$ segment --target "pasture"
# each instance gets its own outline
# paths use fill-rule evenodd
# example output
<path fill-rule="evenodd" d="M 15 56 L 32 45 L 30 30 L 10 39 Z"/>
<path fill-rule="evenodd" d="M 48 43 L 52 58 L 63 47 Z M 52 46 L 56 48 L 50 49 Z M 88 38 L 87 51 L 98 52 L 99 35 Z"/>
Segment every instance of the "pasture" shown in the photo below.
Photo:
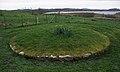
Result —
<path fill-rule="evenodd" d="M 36 23 L 36 16 L 32 14 L 28 12 L 12 11 L 4 11 L 3 14 L 4 16 L 1 15 L 0 18 L 0 71 L 3 72 L 119 72 L 120 70 L 120 25 L 120 21 L 116 21 L 104 19 L 98 19 L 90 17 L 70 16 L 56 16 L 56 18 L 55 19 L 51 21 L 51 19 L 55 16 L 53 15 L 49 15 L 47 16 L 48 18 L 46 19 L 46 15 L 42 14 L 38 15 L 37 16 L 39 19 L 39 23 Z M 56 48 L 58 48 L 60 44 L 64 47 L 62 47 L 63 49 L 66 45 L 64 46 L 61 41 L 64 40 L 64 38 L 65 37 L 61 36 L 61 40 L 60 42 L 58 36 L 52 37 L 56 40 L 56 41 L 55 41 L 54 40 L 50 42 L 49 41 L 51 37 L 50 36 L 46 38 L 45 37 L 46 35 L 50 35 L 49 32 L 52 28 L 52 31 L 54 31 L 53 27 L 57 25 L 62 25 L 69 28 L 73 31 L 78 30 L 78 35 L 73 39 L 76 40 L 82 40 L 79 42 L 74 43 L 77 45 L 71 45 L 73 46 L 71 47 L 66 47 L 66 50 L 70 49 L 68 48 L 74 49 L 74 47 L 78 47 L 77 44 L 80 43 L 81 45 L 84 41 L 82 38 L 88 39 L 84 42 L 88 44 L 88 48 L 90 42 L 94 49 L 95 48 L 102 48 L 107 47 L 107 51 L 97 56 L 89 58 L 82 59 L 75 61 L 63 62 L 65 61 L 55 61 L 45 60 L 41 60 L 26 58 L 15 53 L 10 47 L 10 42 L 14 41 L 18 43 L 18 44 L 22 44 L 25 47 L 30 49 L 36 47 L 36 45 L 40 45 L 36 48 L 39 48 L 39 46 L 44 47 L 46 43 L 45 43 L 41 45 L 38 44 L 33 42 L 33 39 L 36 38 L 37 40 L 37 42 L 41 43 L 37 37 L 39 34 L 39 36 L 43 42 L 47 40 L 43 40 L 44 38 L 48 40 L 47 43 L 50 44 L 51 44 L 51 46 L 47 46 L 48 48 L 55 47 L 55 45 L 57 45 Z M 29 54 L 28 52 L 28 55 L 38 55 L 38 54 L 41 55 L 41 53 L 32 53 L 32 52 Z M 98 32 L 102 35 L 95 35 L 93 34 L 97 34 L 93 32 Z M 64 55 L 64 52 L 60 52 L 58 50 L 58 54 L 62 54 L 61 53 Z M 51 55 L 50 52 L 51 51 L 46 52 L 49 53 L 46 55 Z M 73 53 L 72 55 L 77 56 L 78 54 Z M 72 38 L 72 34 L 71 37 L 69 40 L 73 41 Z M 56 54 L 55 51 L 56 50 L 51 50 L 55 53 L 52 54 Z M 27 41 L 25 40 L 27 40 L 32 43 L 27 43 Z M 79 35 L 81 39 L 80 39 L 75 38 L 77 37 L 79 38 Z M 73 43 L 65 43 L 65 44 L 69 44 L 68 45 Z M 89 41 L 89 39 L 92 39 L 92 41 Z M 83 48 L 87 48 L 86 44 L 85 47 Z M 43 33 L 44 37 L 40 35 L 42 35 Z M 57 40 L 58 42 L 59 44 L 57 44 L 57 42 L 56 42 Z M 109 41 L 110 43 L 110 44 L 108 43 Z M 73 51 L 69 52 L 72 53 L 72 52 Z M 80 29 L 80 34 L 79 32 Z M 91 37 L 93 36 L 94 38 Z M 43 50 L 45 49 L 40 49 Z M 38 51 L 40 50 L 35 50 Z M 5 19 L 4 17 L 5 15 Z M 83 36 L 82 34 L 83 32 Z M 22 40 L 23 38 L 23 42 Z"/>

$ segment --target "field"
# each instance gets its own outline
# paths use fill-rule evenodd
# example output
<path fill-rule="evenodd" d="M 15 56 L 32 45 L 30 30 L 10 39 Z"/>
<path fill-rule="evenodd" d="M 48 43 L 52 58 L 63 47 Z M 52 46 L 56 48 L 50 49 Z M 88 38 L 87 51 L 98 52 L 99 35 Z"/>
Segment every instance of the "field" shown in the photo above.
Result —
<path fill-rule="evenodd" d="M 90 18 L 85 17 L 73 16 L 57 16 L 55 20 L 51 21 L 51 18 L 55 17 L 52 15 L 48 15 L 48 21 L 50 21 L 50 23 L 47 23 L 46 16 L 44 15 L 37 15 L 39 18 L 39 22 L 40 23 L 36 24 L 36 17 L 30 13 L 26 12 L 22 12 L 16 11 L 15 12 L 9 11 L 4 11 L 3 14 L 4 14 L 6 18 L 4 21 L 4 18 L 1 14 L 0 19 L 0 25 L 1 23 L 0 30 L 0 71 L 3 72 L 119 72 L 120 70 L 120 30 L 120 21 L 115 21 L 104 19 L 97 19 L 89 17 Z M 71 62 L 57 61 L 52 61 L 46 60 L 42 61 L 33 59 L 24 58 L 23 56 L 19 56 L 15 53 L 12 50 L 9 45 L 11 38 L 12 38 L 17 35 L 25 32 L 26 31 L 30 31 L 36 29 L 41 30 L 39 29 L 45 26 L 51 27 L 50 26 L 53 25 L 66 25 L 70 26 L 73 25 L 77 27 L 93 30 L 105 35 L 110 39 L 110 44 L 107 51 L 99 56 L 87 59 L 83 59 L 76 61 Z M 23 16 L 23 20 L 22 21 L 21 15 Z M 6 26 L 3 25 L 7 24 L 6 25 Z M 22 25 L 23 23 L 23 27 Z M 34 31 L 33 32 L 34 34 Z"/>

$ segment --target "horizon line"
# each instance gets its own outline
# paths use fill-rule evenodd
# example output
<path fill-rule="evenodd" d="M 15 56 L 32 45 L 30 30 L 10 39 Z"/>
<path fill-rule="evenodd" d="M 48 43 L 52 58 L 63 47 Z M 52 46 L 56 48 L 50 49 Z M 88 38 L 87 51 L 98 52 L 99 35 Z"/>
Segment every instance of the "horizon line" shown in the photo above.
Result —
<path fill-rule="evenodd" d="M 115 8 L 117 7 L 103 9 L 101 8 L 74 8 L 70 7 L 72 8 L 68 7 L 60 8 L 61 7 L 57 8 L 28 8 L 24 7 L 26 8 L 20 8 L 16 9 L 18 8 L 14 9 L 0 9 L 1 10 L 23 10 L 27 9 L 31 10 L 40 9 L 88 9 L 95 10 L 93 9 L 98 10 L 103 10 L 116 9 L 120 9 L 120 8 Z"/>

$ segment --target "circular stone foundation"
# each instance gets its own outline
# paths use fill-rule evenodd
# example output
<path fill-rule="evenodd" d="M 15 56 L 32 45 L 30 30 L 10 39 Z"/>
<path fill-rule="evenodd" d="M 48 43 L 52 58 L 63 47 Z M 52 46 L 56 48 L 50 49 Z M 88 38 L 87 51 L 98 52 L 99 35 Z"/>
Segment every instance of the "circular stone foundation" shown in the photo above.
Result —
<path fill-rule="evenodd" d="M 108 37 L 96 31 L 84 28 L 79 27 L 74 25 L 70 26 L 48 25 L 43 25 L 41 26 L 40 26 L 30 30 L 26 30 L 26 31 L 19 34 L 13 37 L 10 41 L 10 46 L 14 52 L 18 53 L 17 54 L 33 58 L 44 59 L 54 59 L 58 60 L 60 59 L 64 59 L 68 58 L 69 59 L 80 58 L 84 58 L 88 57 L 92 55 L 97 55 L 97 53 L 104 52 L 107 48 L 109 46 L 110 42 Z M 54 30 L 60 27 L 65 28 L 67 27 L 71 32 L 70 31 L 70 36 L 68 37 L 63 34 L 54 35 Z"/>

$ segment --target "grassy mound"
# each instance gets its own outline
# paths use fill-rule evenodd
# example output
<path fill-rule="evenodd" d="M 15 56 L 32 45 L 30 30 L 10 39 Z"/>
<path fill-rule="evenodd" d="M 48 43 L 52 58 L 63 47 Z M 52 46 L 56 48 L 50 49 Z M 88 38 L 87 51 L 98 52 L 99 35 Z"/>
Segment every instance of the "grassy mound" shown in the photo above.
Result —
<path fill-rule="evenodd" d="M 88 53 L 95 53 L 103 50 L 107 48 L 110 43 L 108 37 L 96 31 L 90 29 L 79 27 L 75 25 L 43 25 L 38 27 L 37 27 L 34 29 L 26 30 L 26 31 L 15 36 L 11 39 L 10 43 L 11 47 L 16 53 L 24 55 L 31 57 L 39 57 L 43 56 L 52 57 L 70 57 L 80 57 L 85 56 L 90 54 Z"/>

